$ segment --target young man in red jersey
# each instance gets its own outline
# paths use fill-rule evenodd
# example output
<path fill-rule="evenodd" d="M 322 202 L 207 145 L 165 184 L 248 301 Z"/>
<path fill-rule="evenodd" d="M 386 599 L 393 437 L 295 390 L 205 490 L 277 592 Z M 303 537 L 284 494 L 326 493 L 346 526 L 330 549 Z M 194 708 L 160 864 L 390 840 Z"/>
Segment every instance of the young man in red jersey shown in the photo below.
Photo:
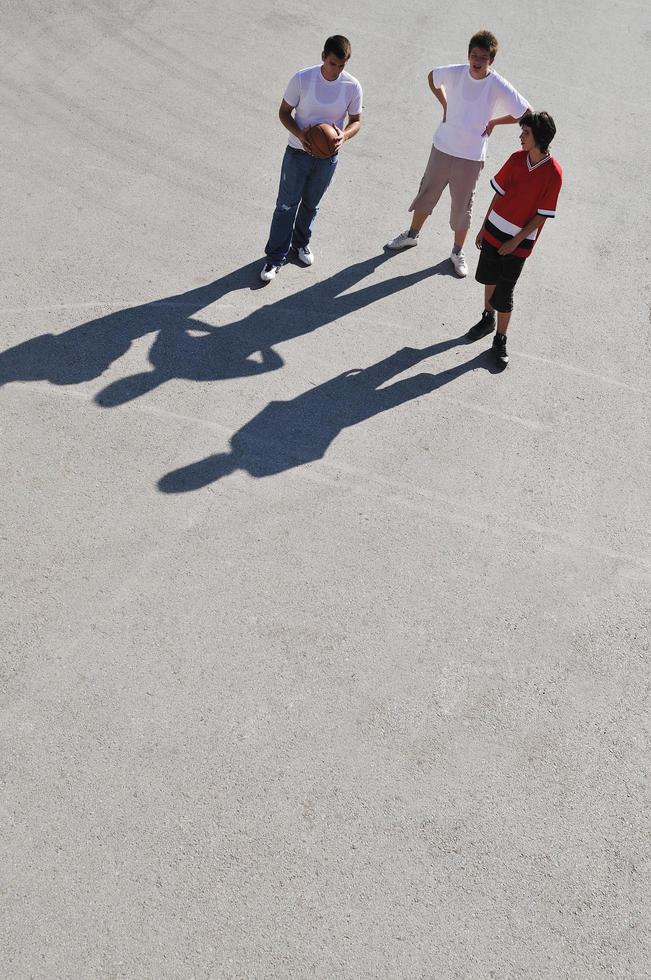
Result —
<path fill-rule="evenodd" d="M 467 339 L 474 341 L 497 330 L 493 343 L 493 350 L 500 363 L 505 366 L 509 359 L 506 346 L 506 336 L 513 306 L 513 290 L 525 263 L 540 235 L 542 227 L 547 219 L 555 216 L 557 202 L 562 184 L 562 169 L 549 152 L 549 146 L 556 132 L 554 121 L 548 113 L 528 111 L 520 120 L 522 149 L 511 156 L 491 181 L 495 193 L 476 239 L 476 245 L 481 251 L 475 279 L 485 285 L 485 304 L 481 319 L 467 333 Z"/>

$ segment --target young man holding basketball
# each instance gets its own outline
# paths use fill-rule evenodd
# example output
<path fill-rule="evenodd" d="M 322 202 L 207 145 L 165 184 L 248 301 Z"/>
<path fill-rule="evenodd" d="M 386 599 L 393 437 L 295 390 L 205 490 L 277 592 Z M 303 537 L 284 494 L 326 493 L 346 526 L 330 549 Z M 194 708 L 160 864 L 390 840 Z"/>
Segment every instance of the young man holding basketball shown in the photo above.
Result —
<path fill-rule="evenodd" d="M 289 82 L 279 109 L 279 119 L 290 134 L 282 165 L 279 189 L 268 241 L 265 250 L 267 260 L 260 274 L 262 281 L 272 281 L 284 263 L 291 246 L 296 249 L 299 260 L 305 265 L 312 265 L 314 257 L 309 245 L 313 226 L 321 200 L 334 176 L 340 147 L 360 130 L 362 109 L 362 89 L 360 83 L 344 69 L 351 55 L 351 44 L 345 36 L 335 35 L 325 41 L 321 64 L 297 72 Z M 307 133 L 311 126 L 323 122 L 332 124 L 337 132 L 333 156 L 321 158 L 312 155 Z"/>
<path fill-rule="evenodd" d="M 430 157 L 417 194 L 409 209 L 413 214 L 410 228 L 386 244 L 390 250 L 402 250 L 417 245 L 419 232 L 436 205 L 445 187 L 449 184 L 451 200 L 450 225 L 455 235 L 451 258 L 456 274 L 460 277 L 467 276 L 468 270 L 463 247 L 470 224 L 475 187 L 486 156 L 488 138 L 496 125 L 516 123 L 529 107 L 527 101 L 503 78 L 491 69 L 498 47 L 497 39 L 489 31 L 480 31 L 471 37 L 468 48 L 468 63 L 435 68 L 427 75 L 430 89 L 443 108 L 443 118 L 434 135 Z"/>
<path fill-rule="evenodd" d="M 467 338 L 473 342 L 497 330 L 493 343 L 493 351 L 499 362 L 506 367 L 509 359 L 506 346 L 506 336 L 513 306 L 513 291 L 524 264 L 539 238 L 542 227 L 547 219 L 555 217 L 557 202 L 562 184 L 562 169 L 549 152 L 549 146 L 556 132 L 554 121 L 548 112 L 528 112 L 520 121 L 521 130 L 520 141 L 522 149 L 511 156 L 491 181 L 495 193 L 476 239 L 476 245 L 481 251 L 475 279 L 485 286 L 484 310 L 480 320 L 467 333 Z"/>

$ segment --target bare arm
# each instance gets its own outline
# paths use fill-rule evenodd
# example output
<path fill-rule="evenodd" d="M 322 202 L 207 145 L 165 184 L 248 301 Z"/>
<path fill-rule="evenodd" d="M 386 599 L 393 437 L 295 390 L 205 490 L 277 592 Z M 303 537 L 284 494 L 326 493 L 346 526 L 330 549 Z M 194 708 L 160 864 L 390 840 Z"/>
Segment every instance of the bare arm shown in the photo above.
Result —
<path fill-rule="evenodd" d="M 491 211 L 494 205 L 501 196 L 495 191 L 493 198 L 492 198 L 481 226 L 477 235 L 475 242 L 477 248 L 480 249 L 482 244 L 483 236 L 483 232 L 486 222 Z"/>
<path fill-rule="evenodd" d="M 361 120 L 362 116 L 361 112 L 357 114 L 352 114 L 348 116 L 348 121 L 343 130 L 339 129 L 339 127 L 335 126 L 338 134 L 338 138 L 335 142 L 335 151 L 338 152 L 343 142 L 352 139 L 358 133 L 361 126 Z"/>
<path fill-rule="evenodd" d="M 536 213 L 527 223 L 514 237 L 505 241 L 498 250 L 500 255 L 506 255 L 510 254 L 518 248 L 521 243 L 534 229 L 542 227 L 547 217 L 537 214 Z M 483 233 L 486 222 L 491 211 L 496 202 L 500 198 L 499 194 L 495 193 L 492 199 L 481 227 L 477 235 L 475 243 L 477 248 L 480 249 L 483 241 Z"/>
<path fill-rule="evenodd" d="M 490 120 L 487 124 L 483 134 L 481 135 L 490 136 L 495 126 L 500 125 L 518 123 L 521 117 L 515 117 L 507 114 L 506 116 L 500 117 Z"/>
<path fill-rule="evenodd" d="M 534 229 L 542 227 L 546 220 L 546 217 L 536 213 L 514 237 L 504 242 L 498 251 L 500 255 L 506 255 L 511 254 Z"/>
<path fill-rule="evenodd" d="M 437 88 L 434 83 L 433 76 L 433 69 L 428 75 L 428 84 L 430 89 L 443 108 L 443 120 L 445 123 L 447 112 L 447 101 L 444 87 Z"/>
<path fill-rule="evenodd" d="M 308 142 L 306 139 L 306 130 L 301 130 L 296 123 L 292 114 L 295 107 L 292 106 L 283 99 L 280 106 L 278 114 L 280 121 L 285 128 L 300 141 L 305 151 L 311 154 L 311 150 Z"/>
<path fill-rule="evenodd" d="M 304 150 L 311 154 L 310 144 L 306 138 L 306 133 L 310 127 L 301 130 L 296 123 L 293 115 L 294 107 L 292 106 L 283 99 L 278 112 L 279 118 L 283 126 L 298 139 L 300 140 Z M 335 126 L 340 137 L 335 142 L 335 151 L 338 151 L 343 142 L 353 138 L 358 132 L 361 126 L 362 113 L 349 115 L 347 124 L 342 131 Z"/>

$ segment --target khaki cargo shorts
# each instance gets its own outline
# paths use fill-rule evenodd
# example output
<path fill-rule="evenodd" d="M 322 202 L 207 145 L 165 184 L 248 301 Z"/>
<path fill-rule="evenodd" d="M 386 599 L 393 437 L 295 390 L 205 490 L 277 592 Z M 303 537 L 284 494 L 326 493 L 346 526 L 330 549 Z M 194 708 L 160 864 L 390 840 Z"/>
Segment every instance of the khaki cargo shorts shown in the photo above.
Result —
<path fill-rule="evenodd" d="M 437 204 L 444 189 L 449 184 L 451 197 L 450 226 L 453 231 L 468 230 L 470 224 L 476 184 L 484 164 L 480 161 L 468 160 L 443 153 L 433 146 L 418 192 L 408 211 L 417 211 L 430 215 Z"/>

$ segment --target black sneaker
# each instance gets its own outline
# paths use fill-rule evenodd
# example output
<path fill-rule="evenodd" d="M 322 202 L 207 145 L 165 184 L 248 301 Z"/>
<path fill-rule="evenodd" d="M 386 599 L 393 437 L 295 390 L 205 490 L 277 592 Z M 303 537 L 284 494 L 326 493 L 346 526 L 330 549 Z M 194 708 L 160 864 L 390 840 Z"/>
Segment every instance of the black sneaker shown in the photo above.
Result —
<path fill-rule="evenodd" d="M 505 334 L 501 334 L 497 333 L 493 339 L 492 349 L 499 362 L 506 367 L 509 361 L 509 357 L 507 349 L 507 338 Z"/>
<path fill-rule="evenodd" d="M 475 341 L 493 332 L 496 326 L 496 321 L 495 312 L 484 310 L 480 321 L 470 328 L 465 337 L 471 341 Z"/>

